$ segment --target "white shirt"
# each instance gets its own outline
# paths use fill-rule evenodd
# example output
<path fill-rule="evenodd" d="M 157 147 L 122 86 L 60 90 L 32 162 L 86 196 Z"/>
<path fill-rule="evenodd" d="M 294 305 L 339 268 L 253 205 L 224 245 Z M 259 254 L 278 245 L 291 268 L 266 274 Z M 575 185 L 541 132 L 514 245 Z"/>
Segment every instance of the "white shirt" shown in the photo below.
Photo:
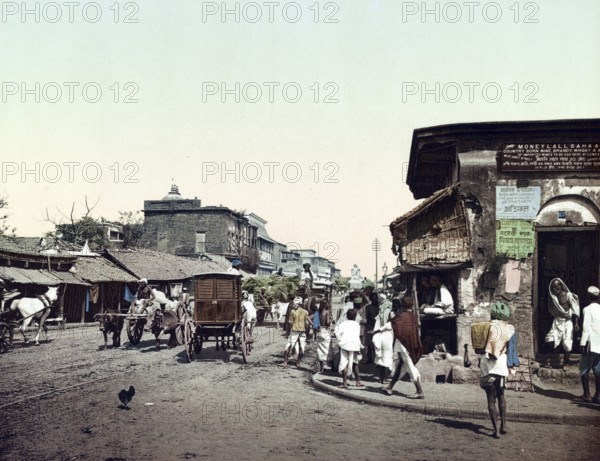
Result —
<path fill-rule="evenodd" d="M 338 339 L 338 346 L 342 349 L 349 351 L 359 352 L 361 348 L 360 335 L 360 324 L 353 320 L 346 320 L 335 327 L 335 334 Z"/>
<path fill-rule="evenodd" d="M 453 310 L 454 304 L 452 296 L 450 292 L 446 286 L 442 284 L 436 292 L 434 306 L 440 307 L 447 313 L 451 313 Z"/>
<path fill-rule="evenodd" d="M 244 311 L 244 318 L 246 322 L 251 322 L 251 321 L 256 319 L 257 317 L 257 312 L 254 304 L 250 301 L 247 300 L 242 302 L 242 304 Z"/>
<path fill-rule="evenodd" d="M 583 328 L 580 345 L 584 347 L 589 340 L 590 343 L 590 351 L 595 353 L 600 354 L 600 304 L 596 303 L 592 303 L 583 309 Z"/>
<path fill-rule="evenodd" d="M 310 284 L 312 283 L 312 279 L 310 273 L 305 271 L 304 270 L 301 274 L 300 279 L 300 285 L 304 285 L 308 282 Z"/>

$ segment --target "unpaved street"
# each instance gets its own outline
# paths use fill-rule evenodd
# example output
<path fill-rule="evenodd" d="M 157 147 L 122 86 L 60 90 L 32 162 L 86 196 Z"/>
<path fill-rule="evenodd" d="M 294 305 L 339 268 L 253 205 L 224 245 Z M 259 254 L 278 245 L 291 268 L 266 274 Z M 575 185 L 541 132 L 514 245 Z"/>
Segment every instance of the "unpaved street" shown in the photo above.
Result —
<path fill-rule="evenodd" d="M 598 448 L 597 428 L 534 424 L 512 424 L 508 435 L 497 441 L 490 437 L 490 425 L 488 421 L 436 418 L 348 401 L 315 391 L 309 383 L 314 357 L 311 350 L 300 369 L 279 367 L 284 341 L 280 331 L 268 326 L 256 329 L 256 347 L 247 365 L 242 364 L 241 355 L 235 351 L 215 351 L 213 342 L 206 344 L 200 357 L 190 364 L 186 363 L 183 347 L 167 350 L 165 339 L 160 351 L 155 350 L 152 336 L 147 332 L 137 347 L 130 347 L 124 332 L 121 349 L 104 351 L 98 327 L 81 327 L 52 333 L 50 343 L 26 347 L 18 339 L 14 349 L 0 356 L 0 440 L 2 460 L 85 460 L 282 459 L 523 459 L 597 459 Z M 118 391 L 133 384 L 137 390 L 128 410 L 119 408 Z M 399 383 L 409 390 L 410 383 Z"/>

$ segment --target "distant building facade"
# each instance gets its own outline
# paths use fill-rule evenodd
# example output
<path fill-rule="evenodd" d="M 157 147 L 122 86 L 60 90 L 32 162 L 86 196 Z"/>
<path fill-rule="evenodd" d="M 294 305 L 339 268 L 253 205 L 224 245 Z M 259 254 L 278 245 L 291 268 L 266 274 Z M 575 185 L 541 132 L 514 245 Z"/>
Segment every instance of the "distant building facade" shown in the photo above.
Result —
<path fill-rule="evenodd" d="M 176 185 L 173 185 L 169 193 L 160 200 L 144 200 L 144 234 L 142 240 L 143 247 L 181 256 L 196 256 L 208 253 L 223 256 L 230 260 L 238 258 L 242 261 L 243 269 L 254 274 L 258 270 L 260 257 L 257 245 L 257 226 L 253 225 L 243 213 L 221 206 L 201 206 L 200 199 L 186 199 L 182 198 Z"/>
<path fill-rule="evenodd" d="M 267 221 L 254 213 L 251 213 L 246 216 L 251 224 L 257 228 L 257 242 L 260 258 L 257 273 L 259 275 L 270 275 L 278 269 L 281 256 L 281 247 L 285 248 L 285 245 L 281 244 L 270 237 L 265 226 Z"/>

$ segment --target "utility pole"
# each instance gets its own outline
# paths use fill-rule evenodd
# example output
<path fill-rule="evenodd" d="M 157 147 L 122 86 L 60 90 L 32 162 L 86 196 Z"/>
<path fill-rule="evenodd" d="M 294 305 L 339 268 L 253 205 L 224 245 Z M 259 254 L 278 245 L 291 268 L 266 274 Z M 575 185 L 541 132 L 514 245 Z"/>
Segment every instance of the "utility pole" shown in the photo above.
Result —
<path fill-rule="evenodd" d="M 372 249 L 375 253 L 375 280 L 374 285 L 375 283 L 375 289 L 377 289 L 378 277 L 378 253 L 381 249 L 381 244 L 380 242 L 377 238 L 373 240 L 372 245 Z"/>

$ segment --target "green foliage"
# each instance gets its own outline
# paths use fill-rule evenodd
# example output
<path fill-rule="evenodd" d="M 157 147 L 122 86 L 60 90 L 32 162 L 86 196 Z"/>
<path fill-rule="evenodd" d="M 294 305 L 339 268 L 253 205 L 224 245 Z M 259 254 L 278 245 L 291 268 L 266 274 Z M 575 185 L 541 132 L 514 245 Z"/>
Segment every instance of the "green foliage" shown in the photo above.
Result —
<path fill-rule="evenodd" d="M 334 285 L 336 290 L 347 291 L 348 291 L 349 287 L 349 285 L 350 277 L 337 277 L 339 278 L 334 279 Z"/>
<path fill-rule="evenodd" d="M 143 221 L 143 217 L 141 216 L 139 211 L 133 212 L 130 211 L 126 212 L 119 212 L 119 222 L 122 226 L 122 232 L 124 237 L 123 246 L 126 248 L 138 247 L 144 234 Z"/>
<path fill-rule="evenodd" d="M 5 235 L 12 235 L 14 236 L 16 228 L 10 228 L 6 223 L 7 217 L 8 219 L 8 214 L 0 214 L 0 236 Z M 0 210 L 8 207 L 8 203 L 6 198 L 0 197 Z"/>
<path fill-rule="evenodd" d="M 272 302 L 280 301 L 283 302 L 287 302 L 291 296 L 295 296 L 298 289 L 299 277 L 284 277 L 272 275 L 268 276 L 259 276 L 245 280 L 243 283 L 242 288 L 250 293 L 257 294 L 262 287 L 266 288 L 266 294 L 268 299 Z"/>

